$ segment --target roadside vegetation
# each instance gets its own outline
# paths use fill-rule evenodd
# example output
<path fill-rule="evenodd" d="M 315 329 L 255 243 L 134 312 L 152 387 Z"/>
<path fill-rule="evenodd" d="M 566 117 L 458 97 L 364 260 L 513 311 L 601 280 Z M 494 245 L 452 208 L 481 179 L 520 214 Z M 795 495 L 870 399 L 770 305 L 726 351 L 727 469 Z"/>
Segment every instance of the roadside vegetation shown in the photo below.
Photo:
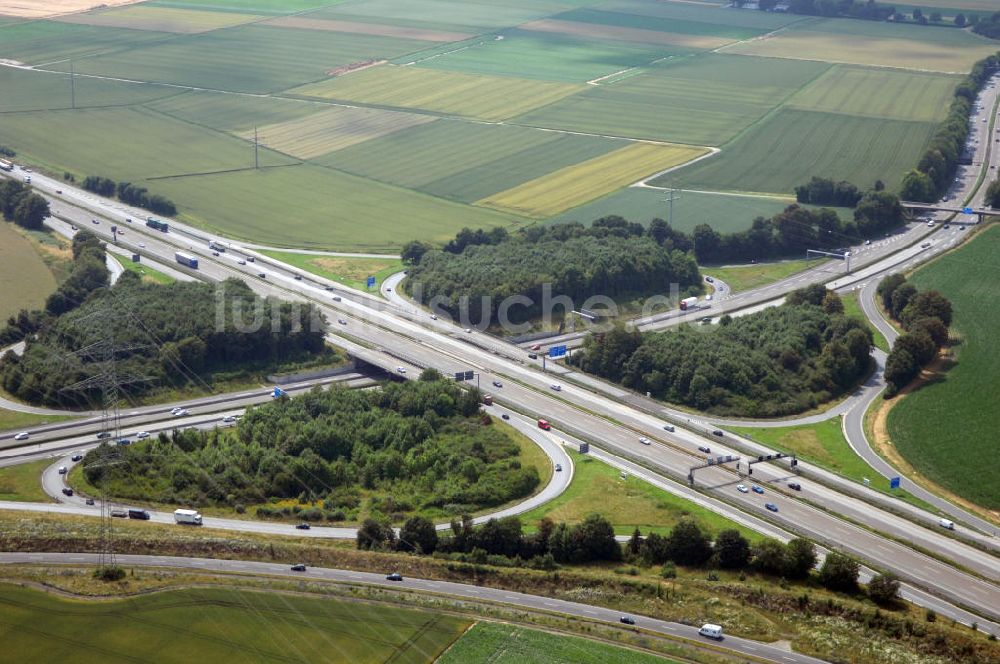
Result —
<path fill-rule="evenodd" d="M 268 250 L 262 250 L 261 253 L 304 270 L 356 289 L 375 293 L 379 292 L 382 282 L 388 277 L 404 269 L 402 261 L 389 255 L 384 258 L 371 258 L 340 256 L 328 256 Z M 369 289 L 367 285 L 368 276 L 374 276 L 376 280 L 375 286 Z"/>
<path fill-rule="evenodd" d="M 162 285 L 170 285 L 178 280 L 164 273 L 140 263 L 136 263 L 124 257 L 115 255 L 114 258 L 126 271 L 133 272 L 139 276 L 144 283 L 152 283 Z"/>
<path fill-rule="evenodd" d="M 862 594 L 835 592 L 822 587 L 816 574 L 803 582 L 755 573 L 675 565 L 675 578 L 663 578 L 663 567 L 610 563 L 562 566 L 552 571 L 469 563 L 407 553 L 358 550 L 354 543 L 292 538 L 203 529 L 196 533 L 181 527 L 124 520 L 115 522 L 116 551 L 256 560 L 376 572 L 398 571 L 405 577 L 450 580 L 605 606 L 625 613 L 696 624 L 712 622 L 725 626 L 726 634 L 769 641 L 787 639 L 795 650 L 825 659 L 877 664 L 892 661 L 932 664 L 944 660 L 989 664 L 1000 655 L 997 643 L 967 628 L 898 600 L 876 605 Z M 5 551 L 55 550 L 98 551 L 100 536 L 99 520 L 57 515 L 1 511 L 0 516 L 0 543 Z M 118 585 L 138 587 L 133 578 L 160 585 L 171 582 L 171 571 L 151 573 L 138 569 Z M 54 577 L 48 568 L 37 578 L 58 586 L 78 587 L 71 570 Z M 661 644 L 646 637 L 645 645 L 681 658 L 702 661 L 699 656 L 679 651 L 664 651 Z M 540 622 L 564 629 L 569 623 L 561 618 L 548 623 Z M 590 634 L 601 634 L 599 626 L 587 623 Z M 407 602 L 436 601 L 409 595 Z M 299 581 L 288 590 L 310 590 Z M 93 585 L 89 569 L 85 571 L 88 589 Z M 521 613 L 520 621 L 532 621 Z M 191 583 L 183 578 L 175 583 Z"/>
<path fill-rule="evenodd" d="M 538 464 L 522 464 L 521 447 L 508 429 L 480 412 L 479 393 L 462 390 L 452 382 L 441 379 L 382 384 L 379 390 L 363 391 L 335 387 L 292 398 L 281 398 L 248 411 L 234 429 L 176 431 L 120 449 L 104 446 L 87 454 L 84 473 L 88 485 L 101 486 L 119 499 L 181 505 L 216 506 L 254 514 L 259 518 L 295 518 L 301 521 L 359 522 L 367 518 L 398 523 L 416 514 L 439 518 L 473 512 L 532 495 L 543 479 Z M 124 463 L 109 467 L 85 468 L 110 454 L 119 455 Z"/>
<path fill-rule="evenodd" d="M 65 421 L 71 419 L 69 416 L 49 415 L 39 415 L 30 413 L 26 413 L 0 408 L 0 431 L 5 431 L 17 429 L 27 428 L 39 425 Z"/>
<path fill-rule="evenodd" d="M 881 332 L 869 321 L 862 308 L 860 300 L 860 291 L 851 291 L 840 295 L 844 308 L 845 315 L 863 322 L 872 335 L 874 345 L 884 352 L 889 353 L 890 349 L 889 343 Z"/>
<path fill-rule="evenodd" d="M 55 289 L 57 284 L 54 275 L 34 247 L 32 242 L 18 233 L 14 228 L 7 224 L 0 223 L 0 281 L 4 286 L 0 293 L 0 322 L 24 309 L 36 309 L 43 305 L 47 296 Z"/>
<path fill-rule="evenodd" d="M 719 267 L 711 266 L 702 266 L 701 271 L 714 277 L 726 283 L 733 293 L 750 290 L 779 281 L 809 268 L 815 261 L 797 260 L 785 260 L 787 261 L 756 263 L 758 264 L 723 266 Z"/>
<path fill-rule="evenodd" d="M 581 369 L 664 400 L 693 407 L 705 412 L 746 417 L 771 417 L 794 414 L 809 410 L 837 397 L 853 387 L 870 371 L 872 336 L 863 322 L 846 316 L 839 295 L 818 285 L 790 292 L 783 305 L 740 317 L 725 316 L 710 330 L 700 326 L 682 326 L 675 330 L 642 334 L 619 327 L 599 337 L 591 336 L 585 340 L 582 352 L 573 355 L 570 361 Z"/>

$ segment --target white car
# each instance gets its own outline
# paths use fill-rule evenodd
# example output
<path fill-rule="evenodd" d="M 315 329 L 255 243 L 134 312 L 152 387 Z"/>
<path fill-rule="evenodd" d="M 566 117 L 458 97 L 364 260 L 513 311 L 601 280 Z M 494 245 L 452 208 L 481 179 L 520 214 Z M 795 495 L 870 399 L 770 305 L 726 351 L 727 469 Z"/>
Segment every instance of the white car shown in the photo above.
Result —
<path fill-rule="evenodd" d="M 175 417 L 179 417 L 186 416 L 190 414 L 188 410 L 184 409 L 181 409 L 176 412 L 172 413 Z"/>
<path fill-rule="evenodd" d="M 141 248 L 145 248 L 145 243 L 140 242 L 138 246 Z"/>
<path fill-rule="evenodd" d="M 28 440 L 30 436 L 28 432 L 20 432 L 14 436 L 14 440 L 20 441 L 27 440 Z"/>
<path fill-rule="evenodd" d="M 927 227 L 934 227 L 935 225 L 935 221 L 933 220 L 931 220 L 927 222 Z"/>
<path fill-rule="evenodd" d="M 400 374 L 406 374 L 406 369 L 407 368 L 400 366 L 397 367 L 397 372 Z"/>
<path fill-rule="evenodd" d="M 551 387 L 552 390 L 557 391 L 561 391 L 561 385 L 557 384 L 552 384 Z"/>
<path fill-rule="evenodd" d="M 472 331 L 472 329 L 470 328 L 465 328 L 464 332 L 465 331 L 467 333 L 471 333 Z"/>
<path fill-rule="evenodd" d="M 647 438 L 645 437 L 641 437 L 638 439 L 641 444 L 646 445 L 651 445 L 651 441 Z"/>
<path fill-rule="evenodd" d="M 705 300 L 707 301 L 711 301 L 713 299 L 713 295 L 711 294 L 709 294 L 705 296 Z"/>
<path fill-rule="evenodd" d="M 222 420 L 222 422 L 227 423 L 232 423 L 236 422 L 236 417 L 232 415 L 226 415 Z"/>
<path fill-rule="evenodd" d="M 341 325 L 347 325 L 347 323 L 346 319 L 340 318 L 339 320 L 338 318 L 338 323 Z"/>
<path fill-rule="evenodd" d="M 429 317 L 433 320 L 438 320 L 438 316 L 434 314 L 433 314 Z"/>
<path fill-rule="evenodd" d="M 748 493 L 749 489 L 744 485 L 740 484 L 736 487 L 739 492 L 744 493 Z"/>
<path fill-rule="evenodd" d="M 150 436 L 149 432 L 144 431 L 140 431 L 136 433 L 134 437 L 138 439 L 142 439 L 147 438 Z"/>
<path fill-rule="evenodd" d="M 240 259 L 239 261 L 238 259 L 238 264 L 241 265 L 246 265 L 246 261 L 244 259 Z"/>
<path fill-rule="evenodd" d="M 183 410 L 185 410 L 181 407 L 173 407 L 170 412 L 175 415 L 179 412 Z"/>

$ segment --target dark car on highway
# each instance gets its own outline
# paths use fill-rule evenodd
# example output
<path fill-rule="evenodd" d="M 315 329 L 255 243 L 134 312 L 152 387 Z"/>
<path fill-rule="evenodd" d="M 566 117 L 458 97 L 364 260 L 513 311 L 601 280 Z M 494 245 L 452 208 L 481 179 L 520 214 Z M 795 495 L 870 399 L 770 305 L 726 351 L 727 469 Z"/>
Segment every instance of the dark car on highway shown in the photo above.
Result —
<path fill-rule="evenodd" d="M 306 566 L 303 564 L 299 563 L 294 565 L 289 568 L 293 571 L 297 571 L 302 572 L 306 571 Z"/>
<path fill-rule="evenodd" d="M 630 616 L 621 616 L 620 619 L 620 623 L 626 624 L 629 625 L 635 625 L 635 619 Z"/>
<path fill-rule="evenodd" d="M 74 492 L 72 488 L 67 487 L 62 489 L 62 493 L 67 496 L 73 496 Z"/>
<path fill-rule="evenodd" d="M 305 530 L 310 530 L 311 528 L 310 524 L 306 523 L 300 523 L 295 526 L 296 529 Z"/>
<path fill-rule="evenodd" d="M 403 581 L 403 578 L 401 574 L 397 572 L 398 573 L 391 573 L 386 576 L 386 580 L 393 581 Z"/>

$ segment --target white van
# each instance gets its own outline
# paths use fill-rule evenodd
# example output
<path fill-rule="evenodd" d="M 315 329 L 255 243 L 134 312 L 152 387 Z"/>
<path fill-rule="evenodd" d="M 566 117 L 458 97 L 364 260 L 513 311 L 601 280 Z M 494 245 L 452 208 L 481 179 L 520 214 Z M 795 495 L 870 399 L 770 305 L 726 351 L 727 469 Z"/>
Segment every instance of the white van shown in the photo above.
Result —
<path fill-rule="evenodd" d="M 954 524 L 951 520 L 940 518 L 939 521 L 939 525 L 945 529 L 954 530 Z"/>
<path fill-rule="evenodd" d="M 68 471 L 66 466 L 60 466 L 58 469 L 58 473 L 63 475 L 67 474 Z"/>
<path fill-rule="evenodd" d="M 713 624 L 704 624 L 698 631 L 699 635 L 718 640 L 723 640 L 723 629 L 721 626 Z"/>

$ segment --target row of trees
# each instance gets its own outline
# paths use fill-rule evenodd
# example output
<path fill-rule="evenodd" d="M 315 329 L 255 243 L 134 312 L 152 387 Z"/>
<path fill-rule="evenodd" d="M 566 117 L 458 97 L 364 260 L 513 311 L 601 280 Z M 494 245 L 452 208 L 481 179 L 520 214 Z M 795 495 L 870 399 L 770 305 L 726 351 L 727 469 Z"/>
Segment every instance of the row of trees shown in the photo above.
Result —
<path fill-rule="evenodd" d="M 8 319 L 6 326 L 0 330 L 0 345 L 6 345 L 20 341 L 40 330 L 57 316 L 75 308 L 84 302 L 93 291 L 108 285 L 109 276 L 105 261 L 105 245 L 90 231 L 80 231 L 74 237 L 72 243 L 73 265 L 68 278 L 47 298 L 44 310 L 23 310 Z"/>
<path fill-rule="evenodd" d="M 502 311 L 510 322 L 529 321 L 542 315 L 547 297 L 568 296 L 578 308 L 588 297 L 599 295 L 615 298 L 662 293 L 676 283 L 684 294 L 700 292 L 701 279 L 695 260 L 683 251 L 661 242 L 640 224 L 628 222 L 620 217 L 607 217 L 598 220 L 589 228 L 577 223 L 530 228 L 513 235 L 498 231 L 463 231 L 442 250 L 428 250 L 417 243 L 408 244 L 403 256 L 414 265 L 409 272 L 410 293 L 424 304 L 435 304 L 455 317 L 469 321 L 497 321 Z M 505 299 L 515 295 L 529 298 L 502 308 Z"/>
<path fill-rule="evenodd" d="M 363 523 L 357 534 L 357 548 L 369 550 L 398 550 L 427 555 L 436 554 L 477 562 L 507 565 L 528 564 L 535 567 L 552 569 L 557 563 L 576 564 L 600 561 L 617 561 L 622 559 L 622 550 L 615 538 L 613 526 L 604 516 L 593 514 L 578 524 L 555 523 L 546 517 L 540 521 L 536 533 L 524 534 L 521 520 L 515 516 L 489 520 L 475 528 L 469 515 L 451 520 L 451 530 L 439 534 L 430 520 L 418 516 L 408 519 L 403 525 L 397 537 L 388 522 L 369 519 Z"/>
<path fill-rule="evenodd" d="M 1000 179 L 994 181 L 988 186 L 985 198 L 986 204 L 994 208 L 1000 208 Z"/>
<path fill-rule="evenodd" d="M 799 203 L 817 205 L 830 205 L 840 207 L 855 207 L 861 199 L 863 195 L 856 185 L 845 181 L 836 182 L 832 179 L 813 176 L 810 181 L 806 184 L 795 187 L 796 198 Z M 875 191 L 881 191 L 885 188 L 880 181 L 875 184 Z"/>
<path fill-rule="evenodd" d="M 173 202 L 163 196 L 155 194 L 150 194 L 146 188 L 123 181 L 117 183 L 109 178 L 91 175 L 85 178 L 82 185 L 85 189 L 106 197 L 115 196 L 124 203 L 146 209 L 158 214 L 168 216 L 175 215 L 177 211 Z"/>
<path fill-rule="evenodd" d="M 757 217 L 748 230 L 723 235 L 704 223 L 694 228 L 691 239 L 698 262 L 744 262 L 802 254 L 808 249 L 830 249 L 854 243 L 863 238 L 879 236 L 904 222 L 904 212 L 896 195 L 882 190 L 874 189 L 857 198 L 852 221 L 842 221 L 834 210 L 826 208 L 812 210 L 793 204 L 770 219 Z M 829 198 L 843 197 L 843 202 L 848 202 L 856 196 L 847 183 L 836 184 L 815 178 L 802 189 L 801 196 L 811 199 L 813 195 L 826 196 L 826 182 L 832 183 Z M 812 186 L 818 180 L 822 185 Z"/>
<path fill-rule="evenodd" d="M 366 512 L 393 522 L 422 511 L 460 513 L 502 504 L 531 494 L 541 481 L 535 467 L 521 467 L 519 445 L 489 418 L 481 416 L 478 392 L 462 390 L 451 381 L 439 379 L 384 384 L 379 390 L 319 389 L 293 399 L 281 398 L 247 412 L 235 429 L 206 431 L 192 430 L 179 431 L 117 450 L 125 463 L 101 468 L 87 466 L 86 477 L 92 483 L 102 483 L 113 495 L 130 499 L 180 504 L 242 506 L 292 499 L 312 506 L 296 514 L 304 521 L 336 515 L 339 520 L 353 520 Z M 90 453 L 93 461 L 109 451 L 103 448 Z"/>
<path fill-rule="evenodd" d="M 108 283 L 102 245 L 81 232 L 73 243 L 78 258 L 72 275 L 47 302 L 48 317 L 24 317 L 27 323 L 41 324 L 22 356 L 8 354 L 0 363 L 0 385 L 22 400 L 56 406 L 88 406 L 100 398 L 98 389 L 69 393 L 64 388 L 98 372 L 95 360 L 73 354 L 76 350 L 91 346 L 105 337 L 105 325 L 115 324 L 117 344 L 135 345 L 135 349 L 118 357 L 120 371 L 146 378 L 127 389 L 132 395 L 144 394 L 157 385 L 183 385 L 196 378 L 210 381 L 213 371 L 230 372 L 312 359 L 325 351 L 323 317 L 313 305 L 258 298 L 244 282 L 232 279 L 215 286 L 196 282 L 161 285 L 142 282 L 136 273 L 125 272 L 113 288 L 100 288 Z M 112 323 L 94 313 L 110 307 L 119 313 Z M 19 330 L 20 316 L 13 322 Z"/>
<path fill-rule="evenodd" d="M 975 33 L 994 39 L 1000 39 L 1000 10 L 981 20 L 977 21 L 973 28 Z"/>
<path fill-rule="evenodd" d="M 903 326 L 905 333 L 897 338 L 886 361 L 885 378 L 887 385 L 886 394 L 891 397 L 904 387 L 920 373 L 921 369 L 933 360 L 942 346 L 947 343 L 952 316 L 952 304 L 939 292 L 934 290 L 920 291 L 900 274 L 892 274 L 878 285 L 877 293 L 885 310 Z"/>
<path fill-rule="evenodd" d="M 992 55 L 976 63 L 968 76 L 956 87 L 947 118 L 939 127 L 929 146 L 921 158 L 916 168 L 908 172 L 903 179 L 900 195 L 904 200 L 931 202 L 937 200 L 948 188 L 953 180 L 959 161 L 966 147 L 973 104 L 983 86 L 1000 62 L 998 55 Z"/>
<path fill-rule="evenodd" d="M 861 321 L 845 316 L 840 297 L 818 284 L 789 294 L 784 305 L 736 318 L 722 317 L 720 325 L 709 328 L 686 326 L 670 331 L 642 334 L 619 327 L 603 335 L 591 335 L 569 361 L 587 371 L 664 400 L 719 414 L 758 417 L 780 416 L 806 411 L 845 392 L 870 370 L 871 333 Z"/>
<path fill-rule="evenodd" d="M 29 185 L 12 179 L 1 179 L 0 184 L 0 212 L 6 221 L 11 221 L 21 227 L 33 230 L 42 229 L 44 220 L 50 215 L 49 203 L 41 196 L 33 192 Z"/>

